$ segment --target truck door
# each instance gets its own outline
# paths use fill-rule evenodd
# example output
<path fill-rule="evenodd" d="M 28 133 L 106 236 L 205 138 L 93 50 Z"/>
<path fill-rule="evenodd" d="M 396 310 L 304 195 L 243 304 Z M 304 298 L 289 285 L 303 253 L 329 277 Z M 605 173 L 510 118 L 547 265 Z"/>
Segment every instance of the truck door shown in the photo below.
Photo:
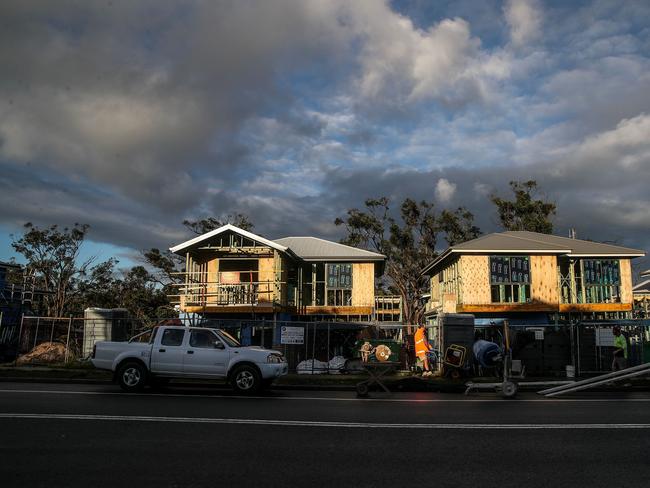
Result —
<path fill-rule="evenodd" d="M 154 373 L 161 373 L 177 375 L 182 375 L 183 369 L 183 361 L 186 350 L 186 330 L 183 328 L 165 328 L 159 336 L 160 342 L 156 341 L 153 345 L 151 359 L 151 371 Z"/>
<path fill-rule="evenodd" d="M 218 336 L 208 329 L 192 329 L 190 332 L 189 344 L 184 357 L 184 372 L 186 376 L 214 377 L 222 377 L 226 375 L 226 369 L 229 359 L 229 350 L 223 343 Z"/>

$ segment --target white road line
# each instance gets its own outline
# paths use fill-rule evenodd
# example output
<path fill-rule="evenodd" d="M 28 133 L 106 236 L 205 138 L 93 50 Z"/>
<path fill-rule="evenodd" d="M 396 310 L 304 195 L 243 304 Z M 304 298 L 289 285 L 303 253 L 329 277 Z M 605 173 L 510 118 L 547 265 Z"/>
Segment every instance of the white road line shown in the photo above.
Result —
<path fill-rule="evenodd" d="M 409 403 L 484 403 L 488 402 L 509 403 L 523 402 L 562 403 L 641 402 L 650 402 L 650 398 L 609 398 L 603 399 L 549 398 L 527 399 L 477 398 L 459 398 L 455 399 L 447 398 L 438 399 L 434 398 L 421 399 L 413 398 L 377 398 L 335 397 L 286 397 L 264 396 L 218 395 L 182 393 L 137 393 L 115 392 L 76 391 L 60 390 L 50 390 L 0 389 L 0 394 L 11 393 L 63 395 L 106 395 L 122 397 L 129 396 L 135 396 L 143 398 L 179 397 L 184 398 L 194 398 L 264 400 L 297 401 L 329 401 L 352 402 L 386 402 Z"/>
<path fill-rule="evenodd" d="M 650 424 L 607 424 L 603 423 L 577 424 L 478 424 L 422 423 L 415 424 L 407 423 L 388 423 L 334 422 L 287 420 L 221 418 L 166 417 L 144 416 L 90 415 L 66 414 L 45 414 L 0 413 L 0 419 L 57 420 L 105 421 L 134 422 L 181 423 L 196 424 L 228 424 L 305 427 L 357 428 L 366 429 L 370 428 L 383 429 L 427 429 L 431 430 L 442 429 L 477 430 L 556 430 L 579 429 L 583 430 L 596 429 L 650 429 Z"/>

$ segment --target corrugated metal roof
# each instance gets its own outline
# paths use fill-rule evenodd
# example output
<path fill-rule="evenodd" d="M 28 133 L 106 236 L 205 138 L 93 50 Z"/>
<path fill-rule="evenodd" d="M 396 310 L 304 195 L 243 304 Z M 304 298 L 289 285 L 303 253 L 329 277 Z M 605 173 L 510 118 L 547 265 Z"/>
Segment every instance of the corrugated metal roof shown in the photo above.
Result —
<path fill-rule="evenodd" d="M 589 255 L 602 255 L 623 256 L 634 255 L 641 256 L 645 255 L 645 251 L 621 246 L 597 242 L 545 234 L 523 231 L 511 231 L 502 233 L 521 239 L 531 240 L 537 242 L 560 247 L 566 247 L 570 249 L 572 255 L 582 254 Z"/>
<path fill-rule="evenodd" d="M 650 280 L 646 280 L 638 284 L 633 287 L 633 293 L 646 294 L 650 293 Z"/>
<path fill-rule="evenodd" d="M 296 255 L 305 260 L 312 261 L 342 260 L 343 261 L 382 261 L 386 258 L 384 255 L 369 251 L 314 237 L 286 237 L 273 241 L 292 250 Z"/>
<path fill-rule="evenodd" d="M 454 253 L 459 254 L 469 253 L 482 254 L 517 253 L 570 255 L 576 257 L 640 257 L 645 255 L 645 251 L 614 245 L 525 231 L 508 231 L 504 232 L 488 234 L 472 240 L 450 247 L 428 266 L 424 269 L 423 274 L 428 272 Z"/>

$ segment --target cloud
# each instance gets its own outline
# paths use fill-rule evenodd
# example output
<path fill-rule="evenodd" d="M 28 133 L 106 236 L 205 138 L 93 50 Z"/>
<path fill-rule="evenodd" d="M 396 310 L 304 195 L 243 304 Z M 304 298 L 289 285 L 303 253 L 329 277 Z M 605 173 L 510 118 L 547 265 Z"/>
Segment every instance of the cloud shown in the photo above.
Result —
<path fill-rule="evenodd" d="M 451 200 L 454 195 L 456 191 L 456 184 L 449 182 L 446 178 L 442 178 L 437 181 L 435 188 L 435 192 L 436 198 L 439 202 L 443 203 L 447 203 Z"/>
<path fill-rule="evenodd" d="M 521 46 L 540 37 L 541 33 L 542 13 L 540 8 L 535 0 L 507 0 L 504 9 L 504 14 L 507 22 L 510 28 L 510 34 L 511 42 L 516 46 Z"/>
<path fill-rule="evenodd" d="M 0 224 L 15 228 L 29 219 L 39 224 L 90 222 L 92 239 L 133 248 L 165 247 L 186 237 L 181 220 L 241 212 L 251 215 L 257 231 L 269 237 L 309 234 L 338 239 L 343 231 L 332 222 L 369 197 L 390 196 L 395 204 L 405 198 L 436 200 L 438 207 L 467 205 L 485 232 L 498 229 L 497 217 L 487 197 L 491 194 L 509 195 L 508 180 L 536 178 L 548 197 L 558 204 L 557 232 L 576 226 L 581 236 L 650 248 L 647 219 L 649 172 L 650 65 L 648 31 L 650 8 L 642 2 L 584 2 L 580 4 L 528 2 L 470 2 L 306 1 L 122 2 L 24 2 L 7 0 L 0 5 Z"/>

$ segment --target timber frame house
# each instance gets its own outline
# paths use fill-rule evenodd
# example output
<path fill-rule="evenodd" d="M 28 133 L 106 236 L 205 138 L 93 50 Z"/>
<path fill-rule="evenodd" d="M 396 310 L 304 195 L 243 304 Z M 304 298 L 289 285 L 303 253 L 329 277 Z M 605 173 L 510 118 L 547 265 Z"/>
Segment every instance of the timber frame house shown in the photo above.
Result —
<path fill-rule="evenodd" d="M 284 320 L 334 320 L 363 322 L 378 321 L 399 321 L 400 313 L 399 298 L 375 296 L 375 278 L 383 273 L 385 256 L 372 252 L 313 237 L 289 237 L 271 240 L 228 224 L 170 248 L 170 251 L 185 258 L 185 268 L 173 300 L 184 313 L 198 313 L 208 318 L 276 318 Z"/>
<path fill-rule="evenodd" d="M 489 234 L 449 248 L 422 271 L 430 277 L 431 297 L 427 307 L 426 317 L 431 320 L 440 313 L 472 313 L 478 318 L 508 318 L 522 324 L 545 323 L 549 324 L 570 323 L 580 320 L 628 319 L 632 317 L 633 303 L 631 259 L 645 255 L 644 251 L 595 242 L 523 231 L 511 231 Z"/>

